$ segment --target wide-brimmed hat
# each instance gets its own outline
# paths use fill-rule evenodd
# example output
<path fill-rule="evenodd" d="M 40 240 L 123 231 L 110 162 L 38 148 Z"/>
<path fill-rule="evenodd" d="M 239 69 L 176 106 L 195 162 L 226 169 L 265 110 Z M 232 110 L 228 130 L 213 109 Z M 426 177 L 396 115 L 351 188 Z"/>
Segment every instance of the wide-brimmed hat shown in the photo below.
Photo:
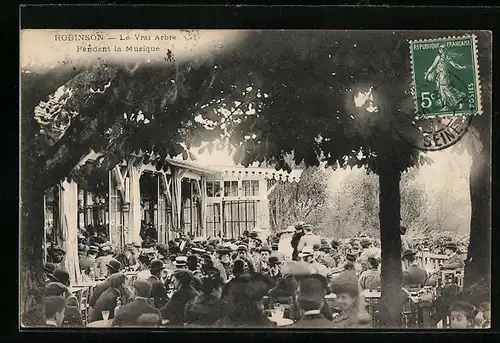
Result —
<path fill-rule="evenodd" d="M 292 225 L 288 226 L 287 227 L 284 231 L 287 233 L 293 233 L 296 229 L 296 227 Z"/>
<path fill-rule="evenodd" d="M 156 259 L 152 261 L 151 260 L 149 267 L 150 271 L 154 271 L 162 269 L 164 269 L 164 263 L 160 260 Z"/>
<path fill-rule="evenodd" d="M 356 272 L 353 270 L 347 270 L 340 273 L 335 277 L 331 281 L 330 285 L 330 289 L 333 293 L 338 294 L 347 293 L 353 295 L 358 295 L 360 290 L 359 288 L 359 284 Z"/>
<path fill-rule="evenodd" d="M 117 272 L 121 270 L 122 266 L 121 262 L 115 259 L 111 259 L 106 265 L 107 267 L 113 271 Z"/>
<path fill-rule="evenodd" d="M 311 246 L 307 246 L 302 249 L 303 250 L 299 253 L 299 257 L 310 256 L 310 255 L 314 255 L 314 251 L 312 247 Z"/>
<path fill-rule="evenodd" d="M 475 306 L 465 301 L 459 300 L 452 302 L 449 308 L 449 312 L 456 311 L 464 312 L 468 318 L 473 317 L 474 313 L 476 310 Z"/>
<path fill-rule="evenodd" d="M 200 254 L 206 253 L 206 250 L 201 248 L 193 247 L 191 250 L 193 253 Z"/>
<path fill-rule="evenodd" d="M 406 249 L 403 253 L 402 255 L 402 259 L 404 259 L 409 256 L 413 256 L 416 255 L 416 252 L 410 249 Z"/>
<path fill-rule="evenodd" d="M 303 229 L 303 226 L 307 224 L 306 223 L 302 221 L 298 222 L 294 225 L 295 230 L 299 230 Z"/>

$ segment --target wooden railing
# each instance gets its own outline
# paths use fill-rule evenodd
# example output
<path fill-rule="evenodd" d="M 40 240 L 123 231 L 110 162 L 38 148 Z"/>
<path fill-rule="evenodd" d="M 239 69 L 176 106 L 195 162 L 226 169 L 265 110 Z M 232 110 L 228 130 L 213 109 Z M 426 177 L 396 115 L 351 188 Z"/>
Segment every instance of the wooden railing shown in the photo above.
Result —
<path fill-rule="evenodd" d="M 431 268 L 435 270 L 439 269 L 439 265 L 442 264 L 448 260 L 450 258 L 446 255 L 438 254 L 422 251 L 422 252 L 417 253 L 416 257 L 417 263 L 419 266 L 425 269 Z"/>

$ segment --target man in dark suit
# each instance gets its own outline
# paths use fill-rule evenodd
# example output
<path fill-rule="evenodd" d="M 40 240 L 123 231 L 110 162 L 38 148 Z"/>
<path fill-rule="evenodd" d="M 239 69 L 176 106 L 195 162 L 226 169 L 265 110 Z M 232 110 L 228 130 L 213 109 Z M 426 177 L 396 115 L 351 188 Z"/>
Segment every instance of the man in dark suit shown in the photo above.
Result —
<path fill-rule="evenodd" d="M 97 300 L 104 291 L 106 291 L 110 286 L 109 276 L 105 281 L 98 284 L 93 291 L 91 296 L 89 300 L 89 304 L 92 308 L 94 306 Z M 107 268 L 110 276 L 119 272 L 120 272 L 122 266 L 120 262 L 115 259 L 113 259 L 107 264 Z"/>
<path fill-rule="evenodd" d="M 445 248 L 446 256 L 447 254 L 449 258 L 441 267 L 441 269 L 446 270 L 455 270 L 464 268 L 464 257 L 459 253 L 458 248 L 456 243 L 450 242 L 446 244 Z"/>
<path fill-rule="evenodd" d="M 44 300 L 45 309 L 46 313 L 46 327 L 60 327 L 64 319 L 65 311 L 65 301 L 64 297 L 60 296 L 47 296 Z"/>
<path fill-rule="evenodd" d="M 418 285 L 422 287 L 426 284 L 428 277 L 426 270 L 418 266 L 415 259 L 416 252 L 408 249 L 403 253 L 402 258 L 405 263 L 407 267 L 403 274 L 403 286 L 410 285 Z"/>
<path fill-rule="evenodd" d="M 135 296 L 134 300 L 130 303 L 122 306 L 118 309 L 113 321 L 112 326 L 115 327 L 138 326 L 139 324 L 137 321 L 140 316 L 144 314 L 157 314 L 159 320 L 157 324 L 161 326 L 161 318 L 160 311 L 148 303 L 148 299 L 151 291 L 151 283 L 146 280 L 136 280 L 133 285 Z"/>
<path fill-rule="evenodd" d="M 320 312 L 324 305 L 324 296 L 326 295 L 327 285 L 327 279 L 319 274 L 315 274 L 308 276 L 301 281 L 299 286 L 297 299 L 299 306 L 303 312 L 303 317 L 295 323 L 289 326 L 289 328 L 332 328 L 332 322 L 324 317 L 325 316 Z"/>
<path fill-rule="evenodd" d="M 167 291 L 161 276 L 164 266 L 163 261 L 156 259 L 151 262 L 149 267 L 151 275 L 148 279 L 152 286 L 151 291 L 150 297 L 154 299 L 154 307 L 158 309 L 162 307 L 166 304 L 168 300 Z"/>
<path fill-rule="evenodd" d="M 298 246 L 301 239 L 305 234 L 304 230 L 303 229 L 304 222 L 300 222 L 295 225 L 295 230 L 296 230 L 292 237 L 291 242 L 291 243 L 293 250 L 292 258 L 294 261 L 298 261 L 299 259 L 298 253 L 299 254 Z"/>
<path fill-rule="evenodd" d="M 116 273 L 109 277 L 110 283 L 110 287 L 104 292 L 101 295 L 96 302 L 94 307 L 90 314 L 90 318 L 89 322 L 93 322 L 95 321 L 102 320 L 102 311 L 109 311 L 109 319 L 114 319 L 114 310 L 117 305 L 118 298 L 122 304 L 126 304 L 127 297 L 124 293 L 124 285 L 126 278 L 125 274 L 120 273 Z"/>
<path fill-rule="evenodd" d="M 169 324 L 178 325 L 183 325 L 185 320 L 185 309 L 187 304 L 198 296 L 199 292 L 192 287 L 192 280 L 194 276 L 190 270 L 177 270 L 173 276 L 176 284 L 175 287 L 176 289 L 171 298 L 165 306 L 160 309 L 163 319 L 169 319 Z"/>

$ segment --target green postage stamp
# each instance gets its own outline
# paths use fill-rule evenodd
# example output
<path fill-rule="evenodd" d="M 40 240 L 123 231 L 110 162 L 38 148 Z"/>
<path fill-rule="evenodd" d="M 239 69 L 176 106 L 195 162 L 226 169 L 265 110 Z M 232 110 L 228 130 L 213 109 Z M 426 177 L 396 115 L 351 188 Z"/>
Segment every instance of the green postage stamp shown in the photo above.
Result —
<path fill-rule="evenodd" d="M 476 115 L 482 113 L 476 43 L 476 35 L 465 35 L 467 36 L 441 38 L 410 41 L 411 59 L 416 113 L 419 118 L 442 116 L 453 116 Z"/>

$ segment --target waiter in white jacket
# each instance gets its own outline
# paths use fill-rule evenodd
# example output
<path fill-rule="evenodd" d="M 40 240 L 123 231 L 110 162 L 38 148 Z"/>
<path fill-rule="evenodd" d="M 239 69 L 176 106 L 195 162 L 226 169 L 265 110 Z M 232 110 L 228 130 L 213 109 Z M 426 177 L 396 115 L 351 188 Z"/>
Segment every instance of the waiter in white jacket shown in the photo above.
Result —
<path fill-rule="evenodd" d="M 297 247 L 298 252 L 302 252 L 303 248 L 307 246 L 313 247 L 315 245 L 321 246 L 321 238 L 313 233 L 313 226 L 309 224 L 305 224 L 303 227 L 305 234 L 301 238 Z"/>

